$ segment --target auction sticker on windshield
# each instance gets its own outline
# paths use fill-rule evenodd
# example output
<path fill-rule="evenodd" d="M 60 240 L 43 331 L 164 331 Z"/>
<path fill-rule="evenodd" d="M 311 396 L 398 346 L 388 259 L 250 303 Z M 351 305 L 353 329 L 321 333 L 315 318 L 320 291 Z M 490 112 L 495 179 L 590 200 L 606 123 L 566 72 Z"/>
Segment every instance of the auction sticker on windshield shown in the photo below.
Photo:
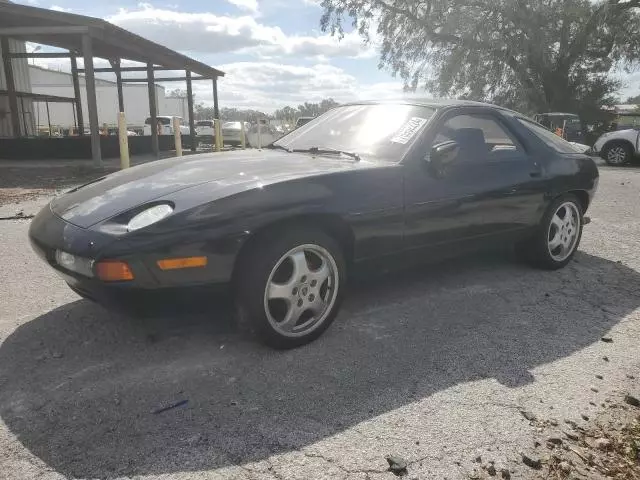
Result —
<path fill-rule="evenodd" d="M 390 141 L 394 143 L 406 144 L 418 133 L 421 128 L 427 121 L 427 119 L 419 117 L 411 117 L 405 125 L 401 127 L 399 131 L 392 137 Z"/>

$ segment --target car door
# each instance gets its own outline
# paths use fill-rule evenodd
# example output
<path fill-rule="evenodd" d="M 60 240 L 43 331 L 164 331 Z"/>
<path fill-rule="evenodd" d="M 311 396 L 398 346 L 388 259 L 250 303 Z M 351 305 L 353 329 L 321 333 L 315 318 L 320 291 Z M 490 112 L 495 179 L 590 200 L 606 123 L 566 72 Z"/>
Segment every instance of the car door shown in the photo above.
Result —
<path fill-rule="evenodd" d="M 540 168 L 530 157 L 521 143 L 509 128 L 506 119 L 490 108 L 460 108 L 447 113 L 427 132 L 422 148 L 405 170 L 405 245 L 409 249 L 439 245 L 453 248 L 456 243 L 470 241 L 489 240 L 500 234 L 514 233 L 535 223 L 538 207 L 543 202 L 542 194 L 536 186 L 539 182 Z M 436 171 L 428 156 L 433 147 L 452 140 L 458 144 L 455 158 L 442 169 Z"/>

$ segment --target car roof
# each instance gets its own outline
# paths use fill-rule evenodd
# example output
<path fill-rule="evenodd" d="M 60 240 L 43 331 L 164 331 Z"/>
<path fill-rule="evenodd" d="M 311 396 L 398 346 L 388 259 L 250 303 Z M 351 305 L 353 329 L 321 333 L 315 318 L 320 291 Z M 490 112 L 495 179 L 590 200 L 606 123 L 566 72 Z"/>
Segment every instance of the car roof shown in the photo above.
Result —
<path fill-rule="evenodd" d="M 398 99 L 362 101 L 352 102 L 344 105 L 354 105 L 397 104 L 401 104 L 421 106 L 437 109 L 441 109 L 454 107 L 467 106 L 483 107 L 517 114 L 519 113 L 497 105 L 469 100 L 447 99 L 415 98 L 401 98 Z"/>

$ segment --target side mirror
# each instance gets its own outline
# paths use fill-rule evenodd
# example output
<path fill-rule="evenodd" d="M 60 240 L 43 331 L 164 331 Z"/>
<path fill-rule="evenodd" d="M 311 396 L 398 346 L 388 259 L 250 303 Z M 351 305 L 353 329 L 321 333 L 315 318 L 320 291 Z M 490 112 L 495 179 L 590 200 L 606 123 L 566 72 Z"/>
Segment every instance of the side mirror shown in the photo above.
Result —
<path fill-rule="evenodd" d="M 436 145 L 432 148 L 428 156 L 426 157 L 433 172 L 437 173 L 438 175 L 442 175 L 447 166 L 454 162 L 457 158 L 460 150 L 458 143 L 454 141 L 448 141 Z"/>

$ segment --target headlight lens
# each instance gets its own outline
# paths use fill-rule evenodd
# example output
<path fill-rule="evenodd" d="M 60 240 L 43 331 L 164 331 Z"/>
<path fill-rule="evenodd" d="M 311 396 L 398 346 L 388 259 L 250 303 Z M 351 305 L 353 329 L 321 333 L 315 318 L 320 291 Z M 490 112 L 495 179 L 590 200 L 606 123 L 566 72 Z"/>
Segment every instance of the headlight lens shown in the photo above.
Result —
<path fill-rule="evenodd" d="M 93 268 L 94 260 L 87 258 L 77 256 L 61 250 L 56 250 L 55 255 L 56 263 L 66 269 L 88 277 L 93 277 Z"/>
<path fill-rule="evenodd" d="M 161 220 L 169 215 L 173 212 L 173 206 L 166 204 L 160 204 L 151 207 L 135 215 L 127 224 L 127 231 L 131 232 L 148 226 Z"/>

